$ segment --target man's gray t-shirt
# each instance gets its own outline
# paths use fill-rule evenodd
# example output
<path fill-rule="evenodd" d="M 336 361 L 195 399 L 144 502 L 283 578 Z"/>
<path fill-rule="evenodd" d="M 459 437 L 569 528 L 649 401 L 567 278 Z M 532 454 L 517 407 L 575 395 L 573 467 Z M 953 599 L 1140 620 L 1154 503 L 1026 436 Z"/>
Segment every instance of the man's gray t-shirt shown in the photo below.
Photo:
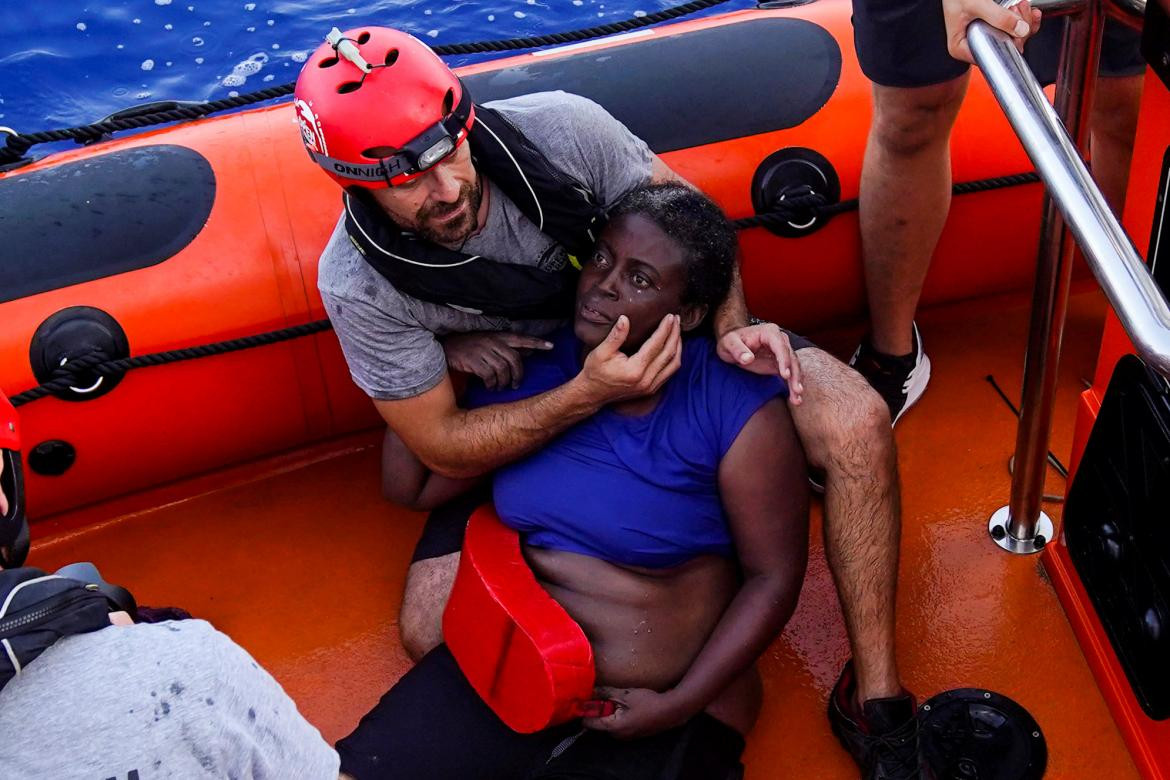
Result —
<path fill-rule="evenodd" d="M 340 759 L 315 728 L 305 721 L 278 683 L 241 648 L 203 620 L 188 620 L 110 628 L 64 638 L 43 652 L 0 692 L 0 777 L 9 780 L 36 778 L 103 780 L 107 778 L 206 778 L 337 779 Z"/>
<path fill-rule="evenodd" d="M 556 323 L 545 321 L 517 321 L 468 313 L 444 305 L 427 302 L 399 292 L 364 260 L 348 237 L 342 220 L 337 226 L 320 259 L 318 286 L 356 384 L 377 401 L 414 397 L 439 384 L 446 371 L 446 360 L 438 337 L 454 332 L 509 330 L 537 335 L 549 332 Z M 627 192 L 650 181 L 652 156 L 647 146 L 593 100 L 562 92 L 544 92 L 484 104 L 502 113 L 559 169 L 587 185 L 605 208 L 613 205 Z M 566 251 L 536 227 L 494 183 L 489 183 L 488 212 L 483 229 L 467 241 L 461 251 L 495 260 L 556 270 L 568 263 Z"/>

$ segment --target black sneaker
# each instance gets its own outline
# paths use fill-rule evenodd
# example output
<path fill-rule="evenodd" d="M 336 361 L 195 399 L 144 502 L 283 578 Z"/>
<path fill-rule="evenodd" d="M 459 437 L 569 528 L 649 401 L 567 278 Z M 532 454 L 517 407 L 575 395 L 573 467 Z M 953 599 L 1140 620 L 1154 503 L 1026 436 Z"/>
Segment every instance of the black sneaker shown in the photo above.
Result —
<path fill-rule="evenodd" d="M 846 665 L 830 696 L 828 708 L 828 716 L 833 733 L 860 768 L 862 780 L 933 780 L 933 775 L 921 759 L 919 749 L 919 727 L 914 699 L 909 693 L 894 697 L 865 701 L 860 714 L 856 713 L 853 704 L 855 688 L 852 660 Z"/>
<path fill-rule="evenodd" d="M 925 390 L 930 379 L 930 360 L 924 353 L 917 325 L 912 323 L 912 352 L 903 356 L 891 356 L 877 351 L 865 339 L 859 346 L 849 362 L 885 400 L 890 411 L 891 425 L 895 424 L 906 411 L 917 402 Z"/>

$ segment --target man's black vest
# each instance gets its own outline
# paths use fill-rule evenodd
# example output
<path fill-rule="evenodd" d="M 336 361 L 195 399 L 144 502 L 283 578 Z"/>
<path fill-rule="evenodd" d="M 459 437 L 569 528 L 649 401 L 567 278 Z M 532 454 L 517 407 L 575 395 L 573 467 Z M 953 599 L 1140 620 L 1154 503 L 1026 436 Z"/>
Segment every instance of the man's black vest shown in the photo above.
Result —
<path fill-rule="evenodd" d="M 372 198 L 364 193 L 344 196 L 346 231 L 367 261 L 398 290 L 417 298 L 475 313 L 519 319 L 564 319 L 572 309 L 576 283 L 575 268 L 552 271 L 452 251 L 401 229 L 390 220 Z M 540 230 L 566 249 L 571 258 L 587 258 L 604 223 L 606 213 L 586 186 L 556 168 L 516 127 L 498 112 L 476 105 L 475 123 L 467 138 L 477 171 L 496 184 Z"/>

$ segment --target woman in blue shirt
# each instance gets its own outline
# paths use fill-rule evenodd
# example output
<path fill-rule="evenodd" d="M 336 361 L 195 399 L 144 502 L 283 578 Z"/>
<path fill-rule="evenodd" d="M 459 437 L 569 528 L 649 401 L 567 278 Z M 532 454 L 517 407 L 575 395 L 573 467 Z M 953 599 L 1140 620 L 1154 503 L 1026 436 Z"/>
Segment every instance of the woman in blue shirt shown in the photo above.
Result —
<path fill-rule="evenodd" d="M 472 388 L 467 401 L 475 406 L 517 400 L 577 380 L 583 363 L 619 352 L 632 356 L 645 341 L 682 339 L 681 349 L 667 349 L 661 371 L 679 370 L 654 394 L 613 404 L 492 477 L 494 502 L 501 521 L 520 532 L 526 560 L 544 588 L 581 625 L 594 650 L 599 696 L 615 702 L 615 713 L 531 735 L 514 734 L 493 717 L 459 673 L 444 646 L 426 655 L 339 746 L 343 771 L 355 777 L 511 778 L 522 777 L 660 778 L 663 765 L 678 765 L 677 777 L 721 777 L 734 769 L 759 708 L 760 693 L 753 663 L 783 627 L 795 606 L 806 563 L 808 498 L 804 457 L 785 404 L 786 388 L 780 379 L 747 373 L 720 361 L 702 326 L 727 293 L 735 267 L 736 235 L 718 208 L 702 194 L 681 185 L 657 185 L 634 191 L 616 206 L 593 254 L 580 273 L 573 326 L 552 336 L 552 349 L 527 359 L 519 388 L 492 392 Z M 403 488 L 441 498 L 465 486 L 430 474 L 416 463 L 417 482 Z"/>

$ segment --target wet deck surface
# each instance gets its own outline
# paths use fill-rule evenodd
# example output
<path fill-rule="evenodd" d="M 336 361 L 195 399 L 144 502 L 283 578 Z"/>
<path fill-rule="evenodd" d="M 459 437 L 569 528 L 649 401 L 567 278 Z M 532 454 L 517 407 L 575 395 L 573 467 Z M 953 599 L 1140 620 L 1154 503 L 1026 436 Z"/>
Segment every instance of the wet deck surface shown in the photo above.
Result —
<path fill-rule="evenodd" d="M 227 632 L 268 668 L 330 742 L 344 735 L 409 665 L 398 643 L 396 619 L 402 580 L 423 516 L 389 507 L 378 491 L 378 435 L 365 435 L 101 507 L 35 526 L 32 564 L 48 569 L 79 559 L 94 560 L 110 580 L 130 585 L 142 604 L 178 604 Z M 1018 398 L 1027 312 L 1023 298 L 929 310 L 919 320 L 934 372 L 929 392 L 897 427 L 904 496 L 904 525 L 899 603 L 899 653 L 905 681 L 922 699 L 949 687 L 984 687 L 1006 694 L 1027 707 L 1045 731 L 1050 755 L 1048 778 L 1131 778 L 1138 777 L 1037 558 L 1009 556 L 989 542 L 986 521 L 1008 498 L 1007 460 L 1014 446 L 1015 418 L 984 378 L 993 374 L 1011 398 Z M 767 696 L 760 723 L 747 743 L 748 778 L 849 778 L 857 773 L 831 736 L 824 714 L 827 695 L 849 650 L 820 541 L 818 518 L 808 575 L 794 619 L 761 661 Z M 1094 368 L 1102 307 L 1095 295 L 1073 296 L 1052 448 L 1067 463 L 1077 396 Z M 829 336 L 821 342 L 848 352 L 853 344 Z M 1063 493 L 1063 484 L 1054 477 L 1048 492 Z M 1056 520 L 1061 506 L 1045 504 Z"/>

